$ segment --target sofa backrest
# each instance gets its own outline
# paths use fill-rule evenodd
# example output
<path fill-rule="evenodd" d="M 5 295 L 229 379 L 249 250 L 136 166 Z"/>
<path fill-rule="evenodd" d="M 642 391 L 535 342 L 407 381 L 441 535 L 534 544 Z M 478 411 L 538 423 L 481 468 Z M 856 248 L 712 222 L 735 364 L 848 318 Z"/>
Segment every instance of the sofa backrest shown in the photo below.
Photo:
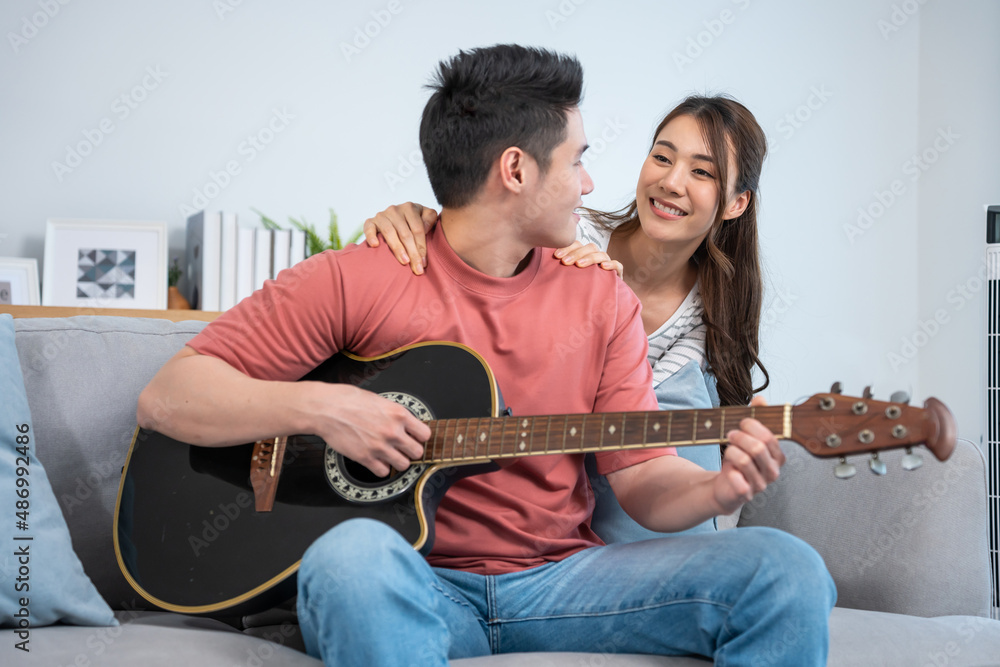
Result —
<path fill-rule="evenodd" d="M 742 509 L 739 526 L 760 525 L 781 528 L 807 541 L 821 553 L 838 587 L 838 606 L 927 616 L 956 615 L 988 616 L 991 604 L 985 462 L 978 447 L 961 439 L 952 457 L 943 464 L 924 451 L 924 466 L 911 473 L 900 469 L 901 452 L 883 452 L 890 474 L 880 478 L 868 471 L 864 459 L 857 457 L 858 475 L 847 481 L 833 477 L 833 460 L 813 458 L 796 444 L 783 445 L 788 461 L 778 482 Z M 205 326 L 205 322 L 116 317 L 15 319 L 16 342 L 35 430 L 36 453 L 44 465 L 68 525 L 75 550 L 95 586 L 113 608 L 148 608 L 121 575 L 113 550 L 113 517 L 121 471 L 135 432 L 136 401 L 141 390 L 164 363 Z"/>
<path fill-rule="evenodd" d="M 112 534 L 114 510 L 121 472 L 136 429 L 137 396 L 159 368 L 206 324 L 202 322 L 188 321 L 176 323 L 158 319 L 83 316 L 66 318 L 24 318 L 15 320 L 16 342 L 35 431 L 36 453 L 44 466 L 69 527 L 74 549 L 95 586 L 112 608 L 148 608 L 121 575 L 114 553 Z"/>
<path fill-rule="evenodd" d="M 866 457 L 849 457 L 858 470 L 854 477 L 843 481 L 832 474 L 836 459 L 815 459 L 797 444 L 783 443 L 787 461 L 777 482 L 743 508 L 738 524 L 776 527 L 798 536 L 816 548 L 825 561 L 838 589 L 837 606 L 931 617 L 949 615 L 990 616 L 991 578 L 988 545 L 988 515 L 985 460 L 977 445 L 961 439 L 947 462 L 939 462 L 921 446 L 914 449 L 925 461 L 918 470 L 908 471 L 901 468 L 902 451 L 881 452 L 880 457 L 888 466 L 888 474 L 880 477 L 869 471 Z"/>

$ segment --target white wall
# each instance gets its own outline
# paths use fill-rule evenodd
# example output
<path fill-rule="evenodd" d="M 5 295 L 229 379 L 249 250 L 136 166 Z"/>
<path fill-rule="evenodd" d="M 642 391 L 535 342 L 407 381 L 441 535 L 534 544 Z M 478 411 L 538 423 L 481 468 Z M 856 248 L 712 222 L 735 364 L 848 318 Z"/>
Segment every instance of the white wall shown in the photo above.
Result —
<path fill-rule="evenodd" d="M 461 48 L 511 41 L 576 53 L 587 71 L 585 119 L 592 146 L 589 166 L 598 187 L 588 200 L 595 207 L 616 207 L 629 198 L 654 125 L 673 104 L 689 92 L 729 92 L 748 104 L 770 137 L 772 153 L 765 168 L 761 230 L 768 280 L 763 353 L 773 382 L 766 394 L 772 401 L 795 401 L 841 380 L 851 394 L 871 382 L 880 398 L 899 388 L 911 388 L 916 401 L 936 392 L 959 413 L 961 434 L 979 440 L 978 357 L 955 349 L 975 341 L 973 308 L 951 313 L 953 321 L 905 364 L 889 356 L 938 308 L 950 309 L 946 293 L 973 268 L 982 238 L 982 203 L 1000 201 L 995 117 L 997 86 L 997 3 L 846 0 L 837 4 L 738 0 L 703 2 L 562 0 L 485 3 L 404 0 L 340 3 L 300 0 L 278 3 L 230 0 L 161 2 L 14 0 L 0 6 L 6 45 L 0 48 L 2 192 L 0 255 L 41 257 L 46 217 L 166 220 L 173 254 L 183 249 L 183 207 L 197 207 L 196 192 L 213 194 L 213 175 L 225 184 L 207 206 L 236 211 L 249 222 L 253 206 L 281 220 L 294 214 L 322 224 L 331 206 L 349 231 L 386 204 L 409 199 L 434 202 L 421 167 L 411 170 L 425 84 L 437 61 Z M 950 124 L 961 137 L 918 182 L 911 182 L 904 163 Z M 103 121 L 112 129 L 72 171 L 57 174 L 53 163 L 65 163 L 68 148 L 95 136 Z M 250 135 L 267 135 L 271 123 L 281 130 L 257 153 L 246 142 Z M 880 214 L 877 204 L 897 179 L 900 193 Z M 952 56 L 974 42 L 988 59 Z M 218 176 L 231 161 L 240 171 L 227 180 Z M 879 214 L 858 224 L 859 207 Z"/>
<path fill-rule="evenodd" d="M 985 330 L 984 304 L 985 204 L 1000 204 L 1000 3 L 988 0 L 973 2 L 927 4 L 921 15 L 918 152 L 926 159 L 919 181 L 919 309 L 909 320 L 898 323 L 897 337 L 890 340 L 890 350 L 899 351 L 908 340 L 919 366 L 920 386 L 925 393 L 937 395 L 951 407 L 961 426 L 961 434 L 979 443 L 982 430 L 985 390 L 981 374 L 985 361 L 982 335 Z M 937 138 L 950 133 L 952 145 L 934 161 L 936 151 L 948 143 Z"/>

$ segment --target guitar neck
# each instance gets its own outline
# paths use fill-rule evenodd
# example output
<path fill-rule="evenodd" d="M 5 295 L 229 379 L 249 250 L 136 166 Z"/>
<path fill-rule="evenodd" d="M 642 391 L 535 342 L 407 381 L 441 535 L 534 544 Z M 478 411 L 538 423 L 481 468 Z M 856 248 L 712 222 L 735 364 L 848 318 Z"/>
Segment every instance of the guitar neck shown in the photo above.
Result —
<path fill-rule="evenodd" d="M 430 421 L 432 435 L 425 447 L 422 463 L 455 463 L 549 454 L 566 454 L 661 447 L 674 447 L 728 442 L 727 433 L 738 428 L 741 420 L 748 417 L 757 419 L 779 438 L 791 438 L 791 405 L 750 407 L 738 406 L 711 409 L 506 417 L 463 418 Z"/>

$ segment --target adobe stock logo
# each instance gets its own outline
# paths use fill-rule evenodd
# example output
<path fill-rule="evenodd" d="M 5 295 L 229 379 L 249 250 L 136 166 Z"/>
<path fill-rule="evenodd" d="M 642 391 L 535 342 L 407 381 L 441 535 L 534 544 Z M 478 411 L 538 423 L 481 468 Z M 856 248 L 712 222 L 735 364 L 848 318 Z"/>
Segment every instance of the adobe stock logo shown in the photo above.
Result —
<path fill-rule="evenodd" d="M 550 10 L 546 10 L 545 17 L 548 22 L 551 29 L 554 30 L 557 28 L 558 24 L 566 22 L 576 11 L 579 6 L 584 4 L 587 0 L 561 0 L 556 11 Z"/>
<path fill-rule="evenodd" d="M 937 308 L 929 319 L 918 321 L 918 325 L 909 335 L 901 337 L 898 350 L 888 352 L 886 358 L 893 371 L 897 371 L 903 365 L 908 364 L 916 358 L 921 350 L 929 344 L 952 320 L 952 314 L 961 311 L 970 303 L 974 304 L 980 291 L 988 284 L 989 272 L 988 267 L 984 258 L 975 272 L 949 290 L 945 296 L 947 303 L 952 306 L 950 311 L 945 308 Z"/>
<path fill-rule="evenodd" d="M 901 178 L 895 178 L 889 183 L 887 189 L 874 189 L 872 198 L 867 205 L 858 207 L 856 223 L 845 223 L 842 228 L 848 240 L 852 245 L 881 219 L 898 200 L 909 191 L 906 184 Z M 899 166 L 903 175 L 908 176 L 911 183 L 917 182 L 961 137 L 949 127 L 939 128 L 933 140 L 920 151 L 913 154 Z"/>
<path fill-rule="evenodd" d="M 423 166 L 422 152 L 419 145 L 419 141 L 414 141 L 415 148 L 406 155 L 400 154 L 398 157 L 398 166 L 395 172 L 386 170 L 383 175 L 386 184 L 391 192 L 394 192 L 396 188 Z"/>
<path fill-rule="evenodd" d="M 69 4 L 70 0 L 39 0 L 37 4 L 42 11 L 35 12 L 30 17 L 26 16 L 22 17 L 20 29 L 18 32 L 9 31 L 7 37 L 15 54 L 19 54 L 21 48 L 26 45 L 39 34 L 39 31 L 46 27 L 53 18 L 60 13 L 62 6 Z"/>
<path fill-rule="evenodd" d="M 818 86 L 810 86 L 810 93 L 804 102 L 791 111 L 786 113 L 775 125 L 776 130 L 781 133 L 784 139 L 789 140 L 812 119 L 817 112 L 835 95 L 824 83 Z M 769 155 L 776 155 L 782 146 L 777 140 L 771 140 L 768 147 Z"/>
<path fill-rule="evenodd" d="M 213 3 L 213 8 L 220 21 L 224 21 L 227 14 L 234 12 L 238 7 L 242 5 L 243 0 L 215 0 Z"/>
<path fill-rule="evenodd" d="M 71 145 L 66 144 L 64 162 L 53 161 L 51 166 L 60 184 L 67 175 L 83 164 L 84 159 L 93 153 L 96 148 L 103 143 L 106 137 L 115 131 L 117 127 L 112 118 L 106 116 L 100 120 L 95 128 L 84 128 L 81 132 L 84 138 Z M 157 66 L 148 66 L 145 71 L 145 75 L 140 83 L 118 97 L 112 103 L 110 109 L 119 122 L 126 120 L 149 96 L 152 91 L 156 90 L 168 75 Z"/>
<path fill-rule="evenodd" d="M 888 20 L 880 18 L 876 24 L 884 39 L 888 40 L 893 33 L 897 32 L 914 16 L 920 11 L 921 5 L 926 4 L 927 0 L 905 0 L 900 4 L 893 4 Z"/>
<path fill-rule="evenodd" d="M 373 20 L 369 21 L 362 26 L 355 27 L 352 43 L 342 41 L 339 46 L 342 53 L 349 64 L 353 58 L 360 55 L 383 30 L 389 26 L 395 16 L 401 13 L 404 9 L 399 0 L 390 0 L 384 9 L 377 10 L 369 12 Z"/>
<path fill-rule="evenodd" d="M 728 27 L 737 21 L 739 14 L 729 9 L 723 9 L 716 18 L 706 20 L 702 22 L 704 29 L 689 37 L 686 42 L 686 47 L 681 51 L 675 51 L 673 57 L 678 73 L 682 73 L 687 66 L 691 65 L 716 43 Z M 731 0 L 741 11 L 745 11 L 751 5 L 751 0 Z"/>
<path fill-rule="evenodd" d="M 210 202 L 220 196 L 224 190 L 230 186 L 234 178 L 242 173 L 243 168 L 255 160 L 283 132 L 289 127 L 297 117 L 282 107 L 281 109 L 273 108 L 271 117 L 257 131 L 247 135 L 239 144 L 236 151 L 241 158 L 229 158 L 218 171 L 211 169 L 202 185 L 193 188 L 190 203 L 179 203 L 179 213 L 184 218 L 208 207 Z"/>

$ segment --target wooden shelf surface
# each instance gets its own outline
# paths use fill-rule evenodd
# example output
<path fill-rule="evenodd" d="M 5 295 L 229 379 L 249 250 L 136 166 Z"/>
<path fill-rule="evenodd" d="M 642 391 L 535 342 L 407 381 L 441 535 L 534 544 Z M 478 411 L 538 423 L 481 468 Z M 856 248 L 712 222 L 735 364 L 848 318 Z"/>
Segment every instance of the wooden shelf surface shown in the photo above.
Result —
<path fill-rule="evenodd" d="M 53 306 L 22 306 L 0 305 L 0 313 L 9 313 L 15 318 L 67 317 L 89 315 L 167 319 L 175 322 L 187 320 L 211 321 L 217 318 L 222 312 L 194 310 L 157 310 L 135 309 L 99 308 L 57 307 Z"/>

